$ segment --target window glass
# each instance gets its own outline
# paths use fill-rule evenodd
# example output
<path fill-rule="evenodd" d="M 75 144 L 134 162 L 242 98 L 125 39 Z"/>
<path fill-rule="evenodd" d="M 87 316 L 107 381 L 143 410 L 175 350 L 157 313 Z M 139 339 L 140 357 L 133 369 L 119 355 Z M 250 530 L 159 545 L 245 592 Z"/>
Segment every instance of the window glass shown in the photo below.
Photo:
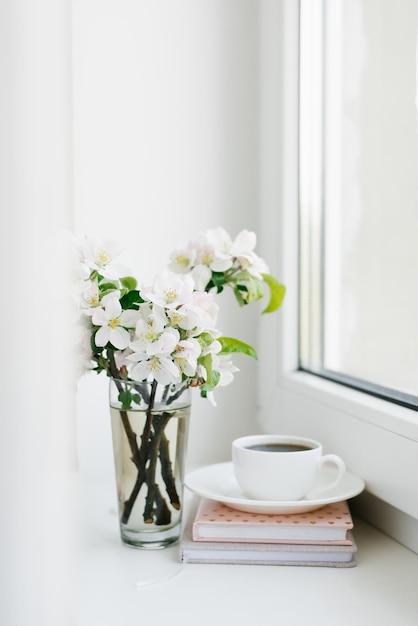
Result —
<path fill-rule="evenodd" d="M 413 0 L 301 0 L 300 115 L 300 250 L 301 256 L 300 361 L 301 367 L 417 407 L 418 385 L 418 148 L 417 43 L 418 3 Z"/>

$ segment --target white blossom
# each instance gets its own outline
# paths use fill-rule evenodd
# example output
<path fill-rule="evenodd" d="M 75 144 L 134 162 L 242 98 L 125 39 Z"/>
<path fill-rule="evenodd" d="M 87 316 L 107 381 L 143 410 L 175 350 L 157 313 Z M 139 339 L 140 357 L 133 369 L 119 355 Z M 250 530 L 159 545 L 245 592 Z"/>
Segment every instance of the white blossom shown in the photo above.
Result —
<path fill-rule="evenodd" d="M 168 321 L 167 317 L 163 309 L 157 305 L 153 305 L 150 303 L 143 303 L 139 312 L 139 318 L 136 323 L 135 336 L 131 344 L 132 349 L 139 352 L 146 351 L 146 347 L 153 342 L 156 341 L 165 328 Z"/>
<path fill-rule="evenodd" d="M 195 264 L 196 252 L 193 248 L 189 246 L 188 248 L 174 250 L 170 255 L 170 262 L 168 266 L 169 269 L 177 273 L 188 273 L 192 268 Z"/>
<path fill-rule="evenodd" d="M 154 355 L 170 356 L 174 350 L 177 344 L 180 340 L 180 336 L 178 330 L 170 327 L 166 328 L 154 342 L 148 344 L 146 351 L 148 355 Z"/>
<path fill-rule="evenodd" d="M 175 352 L 172 354 L 174 361 L 182 373 L 188 376 L 192 377 L 195 375 L 197 367 L 197 360 L 201 353 L 201 348 L 198 340 L 192 338 L 188 339 L 182 340 L 177 344 Z"/>
<path fill-rule="evenodd" d="M 86 315 L 92 315 L 94 311 L 100 304 L 100 294 L 98 285 L 97 280 L 88 280 L 84 281 L 83 290 L 82 294 L 80 298 L 80 305 Z"/>
<path fill-rule="evenodd" d="M 115 297 L 108 300 L 104 308 L 100 307 L 96 308 L 92 316 L 92 321 L 95 326 L 100 326 L 95 336 L 95 343 L 97 347 L 104 347 L 109 342 L 117 349 L 124 349 L 128 347 L 130 340 L 130 334 L 126 328 L 134 328 L 138 315 L 137 311 L 131 310 L 123 311 L 119 300 Z"/>
<path fill-rule="evenodd" d="M 109 240 L 104 240 L 97 238 L 85 238 L 80 247 L 81 259 L 81 264 L 83 268 L 88 268 L 89 272 L 96 271 L 101 275 L 111 280 L 120 278 L 129 274 L 129 269 L 125 266 L 115 260 L 121 254 L 121 249 L 117 243 Z"/>
<path fill-rule="evenodd" d="M 256 237 L 255 233 L 247 230 L 243 230 L 236 237 L 232 245 L 231 252 L 238 261 L 241 267 L 246 270 L 252 275 L 258 278 L 262 278 L 261 273 L 268 273 L 268 268 L 264 261 L 253 251 L 256 245 Z"/>
<path fill-rule="evenodd" d="M 223 228 L 217 228 L 205 232 L 199 235 L 193 243 L 193 247 L 196 252 L 196 266 L 203 265 L 208 267 L 212 270 L 218 272 L 223 272 L 229 269 L 233 265 L 233 260 L 229 250 L 231 243 L 229 236 Z"/>
<path fill-rule="evenodd" d="M 118 350 L 114 352 L 115 363 L 118 370 L 122 368 L 124 368 L 128 369 L 131 364 L 131 360 L 130 362 L 129 358 L 132 353 L 132 351 L 130 347 L 125 348 L 127 349 L 122 350 Z"/>
<path fill-rule="evenodd" d="M 212 293 L 209 293 L 200 291 L 196 291 L 193 295 L 192 305 L 200 308 L 205 313 L 204 324 L 207 329 L 215 332 L 215 328 L 217 323 L 219 308 L 218 304 L 214 301 L 214 297 Z"/>
<path fill-rule="evenodd" d="M 194 281 L 190 275 L 179 275 L 169 270 L 166 270 L 156 275 L 152 287 L 146 287 L 141 290 L 141 297 L 156 304 L 168 309 L 172 309 L 188 302 L 192 297 L 194 286 Z"/>
<path fill-rule="evenodd" d="M 150 377 L 154 378 L 159 383 L 165 385 L 172 383 L 177 383 L 181 381 L 181 373 L 178 367 L 170 357 L 156 355 L 148 358 L 146 354 L 138 354 L 134 355 L 138 360 L 137 364 L 131 369 L 131 376 L 134 380 L 141 381 L 148 379 Z"/>
<path fill-rule="evenodd" d="M 213 368 L 220 373 L 220 379 L 218 385 L 222 387 L 229 385 L 233 381 L 234 377 L 234 373 L 240 370 L 233 363 L 229 355 L 215 355 L 213 363 Z"/>
<path fill-rule="evenodd" d="M 195 288 L 199 291 L 203 291 L 209 282 L 212 276 L 211 270 L 207 265 L 200 264 L 194 267 L 193 267 L 191 271 L 191 275 L 195 283 Z"/>
<path fill-rule="evenodd" d="M 77 326 L 76 327 L 76 342 L 77 352 L 76 367 L 80 374 L 93 370 L 97 366 L 93 359 L 92 351 L 90 343 L 91 331 L 91 327 L 90 320 L 86 317 L 81 317 Z"/>

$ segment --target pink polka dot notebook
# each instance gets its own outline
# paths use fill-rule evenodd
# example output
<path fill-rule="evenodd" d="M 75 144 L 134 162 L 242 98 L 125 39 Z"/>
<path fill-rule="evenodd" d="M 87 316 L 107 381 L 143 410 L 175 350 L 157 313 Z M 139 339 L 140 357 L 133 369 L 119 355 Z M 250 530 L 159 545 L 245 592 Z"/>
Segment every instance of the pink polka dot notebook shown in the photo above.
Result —
<path fill-rule="evenodd" d="M 193 541 L 242 542 L 279 543 L 322 543 L 331 542 L 335 545 L 348 545 L 352 543 L 351 532 L 353 525 L 353 521 L 347 501 L 343 501 L 330 504 L 310 512 L 294 514 L 272 514 L 246 513 L 233 509 L 222 503 L 201 497 L 192 526 Z"/>

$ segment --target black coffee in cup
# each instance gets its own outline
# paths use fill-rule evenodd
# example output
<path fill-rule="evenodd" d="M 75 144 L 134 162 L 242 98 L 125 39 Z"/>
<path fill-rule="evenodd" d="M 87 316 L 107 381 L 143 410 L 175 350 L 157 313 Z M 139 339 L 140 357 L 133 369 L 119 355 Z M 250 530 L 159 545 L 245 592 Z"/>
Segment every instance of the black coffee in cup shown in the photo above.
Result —
<path fill-rule="evenodd" d="M 248 446 L 247 445 L 247 449 L 256 451 L 269 452 L 291 452 L 304 451 L 312 449 L 308 446 L 300 445 L 302 444 L 284 443 L 261 443 Z"/>

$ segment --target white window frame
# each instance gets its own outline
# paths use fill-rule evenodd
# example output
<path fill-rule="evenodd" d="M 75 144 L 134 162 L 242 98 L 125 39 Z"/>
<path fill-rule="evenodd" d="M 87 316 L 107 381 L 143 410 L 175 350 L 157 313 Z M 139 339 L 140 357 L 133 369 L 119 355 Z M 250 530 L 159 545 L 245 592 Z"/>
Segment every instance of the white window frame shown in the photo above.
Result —
<path fill-rule="evenodd" d="M 284 0 L 278 4 L 267 0 L 263 5 L 261 24 L 261 202 L 260 229 L 262 253 L 269 262 L 270 270 L 287 285 L 287 293 L 282 309 L 260 325 L 259 356 L 259 424 L 262 431 L 302 434 L 322 440 L 326 450 L 340 454 L 345 459 L 348 470 L 365 479 L 367 493 L 403 513 L 413 520 L 418 520 L 418 415 L 415 411 L 298 370 L 298 92 L 298 1 Z"/>

